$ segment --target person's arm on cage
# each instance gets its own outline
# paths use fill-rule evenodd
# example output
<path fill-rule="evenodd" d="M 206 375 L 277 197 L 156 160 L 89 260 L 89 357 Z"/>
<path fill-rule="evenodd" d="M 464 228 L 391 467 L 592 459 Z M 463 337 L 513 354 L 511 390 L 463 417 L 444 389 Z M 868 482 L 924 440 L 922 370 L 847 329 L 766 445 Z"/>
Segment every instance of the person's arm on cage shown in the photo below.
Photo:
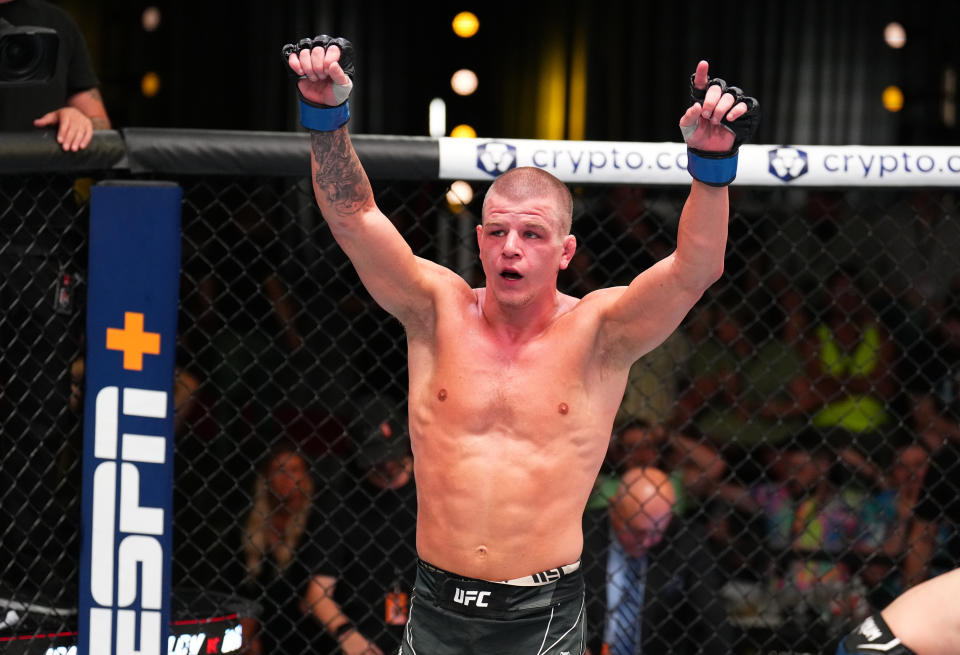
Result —
<path fill-rule="evenodd" d="M 304 600 L 305 609 L 318 620 L 330 634 L 336 638 L 344 655 L 383 655 L 381 649 L 367 636 L 362 634 L 343 610 L 334 597 L 337 582 L 336 578 L 328 575 L 314 575 L 309 581 Z"/>
<path fill-rule="evenodd" d="M 86 148 L 92 139 L 94 131 L 110 129 L 111 125 L 101 94 L 96 87 L 71 95 L 64 106 L 49 112 L 33 121 L 36 127 L 44 127 L 57 126 L 57 140 L 64 150 L 77 151 Z"/>

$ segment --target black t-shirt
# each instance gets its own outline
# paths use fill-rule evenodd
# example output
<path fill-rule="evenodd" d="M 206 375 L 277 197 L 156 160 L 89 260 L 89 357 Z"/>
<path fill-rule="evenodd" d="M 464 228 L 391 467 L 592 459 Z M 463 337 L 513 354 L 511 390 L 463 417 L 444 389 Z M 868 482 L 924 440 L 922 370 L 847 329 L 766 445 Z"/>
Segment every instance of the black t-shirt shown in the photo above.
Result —
<path fill-rule="evenodd" d="M 98 83 L 84 39 L 77 25 L 65 11 L 43 0 L 14 0 L 0 4 L 0 17 L 17 27 L 36 26 L 55 29 L 60 38 L 55 75 L 48 83 L 23 86 L 0 87 L 0 131 L 31 131 L 35 129 L 33 121 L 46 113 L 65 106 L 68 98 L 76 93 L 94 88 Z"/>
<path fill-rule="evenodd" d="M 720 589 L 723 581 L 718 559 L 713 552 L 703 530 L 697 523 L 674 515 L 663 538 L 649 553 L 643 611 L 643 653 L 667 652 L 682 653 L 702 652 L 729 652 L 732 638 Z"/>
<path fill-rule="evenodd" d="M 331 535 L 322 510 L 314 509 L 309 516 L 306 529 L 296 548 L 292 559 L 283 570 L 279 570 L 273 558 L 264 558 L 262 571 L 256 580 L 248 581 L 241 586 L 241 595 L 260 604 L 261 610 L 259 617 L 261 625 L 260 638 L 264 653 L 295 653 L 324 652 L 316 649 L 327 641 L 324 627 L 311 613 L 302 611 L 301 605 L 309 582 L 314 575 L 330 567 L 325 560 L 333 545 L 328 540 Z"/>
<path fill-rule="evenodd" d="M 395 653 L 399 649 L 404 626 L 400 619 L 390 624 L 386 619 L 388 606 L 408 601 L 415 581 L 417 557 L 416 546 L 416 490 L 413 481 L 396 490 L 380 489 L 364 481 L 354 483 L 345 493 L 342 504 L 334 516 L 334 527 L 338 543 L 327 574 L 337 578 L 335 598 L 345 613 L 355 624 L 362 634 L 376 643 L 384 653 Z"/>

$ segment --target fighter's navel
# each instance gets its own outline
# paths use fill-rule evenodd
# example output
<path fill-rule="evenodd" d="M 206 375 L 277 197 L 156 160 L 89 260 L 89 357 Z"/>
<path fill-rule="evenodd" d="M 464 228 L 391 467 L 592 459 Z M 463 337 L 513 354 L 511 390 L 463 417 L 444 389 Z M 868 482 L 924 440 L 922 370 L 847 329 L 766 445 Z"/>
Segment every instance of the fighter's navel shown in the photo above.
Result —
<path fill-rule="evenodd" d="M 561 415 L 565 415 L 569 413 L 569 408 L 567 404 L 562 402 L 561 402 L 558 407 L 558 411 Z"/>
<path fill-rule="evenodd" d="M 438 400 L 442 402 L 446 400 L 447 396 L 447 392 L 446 389 L 440 389 L 437 394 L 437 396 Z"/>
<path fill-rule="evenodd" d="M 487 557 L 488 551 L 487 547 L 484 545 L 479 545 L 476 549 L 476 553 L 479 558 L 484 559 Z"/>

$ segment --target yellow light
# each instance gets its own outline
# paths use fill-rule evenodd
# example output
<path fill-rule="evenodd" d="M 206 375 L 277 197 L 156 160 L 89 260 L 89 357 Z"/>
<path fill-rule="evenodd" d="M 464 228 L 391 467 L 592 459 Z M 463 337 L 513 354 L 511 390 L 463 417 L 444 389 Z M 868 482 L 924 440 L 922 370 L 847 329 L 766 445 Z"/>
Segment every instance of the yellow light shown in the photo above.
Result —
<path fill-rule="evenodd" d="M 451 87 L 454 92 L 462 96 L 468 96 L 475 92 L 478 87 L 478 77 L 471 69 L 460 69 L 455 72 L 451 78 Z"/>
<path fill-rule="evenodd" d="M 586 32 L 582 22 L 575 32 L 571 50 L 570 73 L 569 72 L 567 131 L 566 138 L 570 140 L 583 140 L 585 136 L 587 96 L 587 59 L 586 54 L 588 50 Z"/>
<path fill-rule="evenodd" d="M 898 112 L 903 108 L 904 102 L 904 95 L 900 88 L 894 85 L 892 85 L 885 88 L 882 94 L 882 102 L 885 109 L 891 112 Z"/>
<path fill-rule="evenodd" d="M 471 12 L 467 11 L 462 11 L 455 16 L 452 22 L 452 26 L 454 33 L 462 38 L 469 38 L 475 35 L 479 28 L 479 22 L 477 16 Z"/>
<path fill-rule="evenodd" d="M 450 208 L 454 213 L 458 213 L 467 205 L 469 205 L 473 198 L 473 190 L 470 184 L 462 180 L 452 182 L 446 196 L 446 200 Z"/>
<path fill-rule="evenodd" d="M 154 97 L 158 92 L 160 88 L 160 80 L 158 75 L 153 72 L 148 72 L 141 78 L 141 91 L 144 96 L 148 98 Z"/>
<path fill-rule="evenodd" d="M 460 124 L 451 129 L 450 136 L 454 138 L 476 138 L 477 134 L 475 130 L 472 126 L 465 124 Z"/>
<path fill-rule="evenodd" d="M 560 140 L 565 138 L 567 87 L 567 61 L 566 40 L 558 34 L 553 34 L 545 48 L 540 64 L 537 88 L 537 111 L 536 138 L 551 140 Z"/>

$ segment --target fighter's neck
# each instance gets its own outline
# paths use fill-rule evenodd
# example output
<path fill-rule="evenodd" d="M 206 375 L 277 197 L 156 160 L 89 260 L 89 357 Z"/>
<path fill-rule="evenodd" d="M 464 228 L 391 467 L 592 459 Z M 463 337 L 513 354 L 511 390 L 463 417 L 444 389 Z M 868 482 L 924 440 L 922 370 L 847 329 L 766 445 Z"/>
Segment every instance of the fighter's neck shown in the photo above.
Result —
<path fill-rule="evenodd" d="M 482 317 L 490 328 L 499 335 L 514 342 L 532 339 L 543 333 L 555 320 L 562 311 L 562 295 L 557 291 L 536 299 L 530 303 L 519 307 L 506 306 L 500 303 L 485 289 L 481 289 L 478 295 L 478 299 Z"/>

